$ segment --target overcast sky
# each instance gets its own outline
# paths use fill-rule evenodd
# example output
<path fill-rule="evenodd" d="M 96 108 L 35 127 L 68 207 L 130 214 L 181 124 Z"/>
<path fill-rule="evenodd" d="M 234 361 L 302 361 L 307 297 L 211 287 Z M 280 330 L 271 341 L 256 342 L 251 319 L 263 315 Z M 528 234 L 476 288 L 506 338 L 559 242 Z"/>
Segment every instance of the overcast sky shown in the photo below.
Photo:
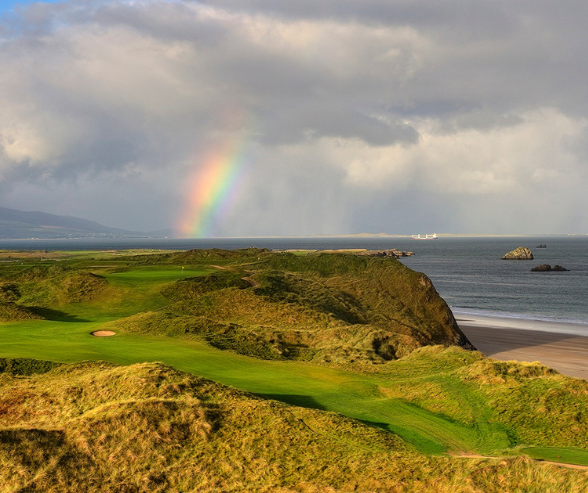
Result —
<path fill-rule="evenodd" d="M 511 0 L 303 0 L 125 1 L 77 0 L 50 3 L 4 2 L 0 17 L 0 206 L 84 217 L 110 226 L 143 231 L 177 227 L 198 221 L 197 203 L 206 186 L 219 187 L 208 208 L 210 227 L 199 234 L 222 236 L 375 233 L 588 233 L 588 29 L 588 5 L 585 1 Z M 202 172 L 215 159 L 227 167 L 220 183 L 202 182 Z"/>

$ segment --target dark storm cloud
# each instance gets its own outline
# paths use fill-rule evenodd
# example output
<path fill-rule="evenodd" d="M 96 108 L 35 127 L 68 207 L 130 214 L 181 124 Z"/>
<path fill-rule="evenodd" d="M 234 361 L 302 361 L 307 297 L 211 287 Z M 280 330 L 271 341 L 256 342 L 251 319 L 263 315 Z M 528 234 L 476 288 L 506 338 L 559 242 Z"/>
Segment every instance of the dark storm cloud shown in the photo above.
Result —
<path fill-rule="evenodd" d="M 487 223 L 492 232 L 537 231 L 588 227 L 577 211 L 588 205 L 581 183 L 586 181 L 588 101 L 584 88 L 588 70 L 584 24 L 588 7 L 580 2 L 438 1 L 245 1 L 85 1 L 30 5 L 0 22 L 0 190 L 4 206 L 72 214 L 76 209 L 91 219 L 130 229 L 159 229 L 170 225 L 185 203 L 186 182 L 215 146 L 248 138 L 251 163 L 235 205 L 219 227 L 219 234 L 298 234 L 370 231 L 410 232 L 411 226 L 469 231 Z M 537 197 L 547 197 L 556 204 L 535 217 Z M 390 220 L 401 208 L 403 217 Z M 506 217 L 515 206 L 518 215 Z"/>

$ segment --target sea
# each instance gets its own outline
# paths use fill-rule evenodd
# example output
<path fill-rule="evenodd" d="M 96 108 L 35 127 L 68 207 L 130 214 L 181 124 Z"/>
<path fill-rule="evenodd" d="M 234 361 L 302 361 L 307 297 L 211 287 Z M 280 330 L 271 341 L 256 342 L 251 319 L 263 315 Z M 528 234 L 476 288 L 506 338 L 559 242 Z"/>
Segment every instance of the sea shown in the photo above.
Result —
<path fill-rule="evenodd" d="M 299 249 L 314 249 L 321 250 L 362 248 L 376 250 L 394 248 L 414 252 L 412 256 L 402 258 L 401 262 L 412 269 L 426 274 L 457 317 L 462 317 L 563 324 L 571 324 L 577 328 L 573 331 L 588 335 L 588 235 L 566 236 L 517 236 L 499 237 L 441 236 L 434 240 L 414 240 L 409 237 L 373 236 L 331 237 L 227 238 L 185 239 L 151 238 L 106 238 L 50 240 L 0 240 L 0 249 L 33 250 L 120 250 L 141 248 L 171 250 L 185 250 L 197 248 L 211 248 L 234 249 L 252 247 L 268 248 L 274 250 Z M 530 247 L 535 257 L 533 261 L 501 260 L 502 255 L 520 246 Z M 562 265 L 568 272 L 532 272 L 531 268 L 539 264 Z M 546 248 L 536 248 L 544 244 Z"/>

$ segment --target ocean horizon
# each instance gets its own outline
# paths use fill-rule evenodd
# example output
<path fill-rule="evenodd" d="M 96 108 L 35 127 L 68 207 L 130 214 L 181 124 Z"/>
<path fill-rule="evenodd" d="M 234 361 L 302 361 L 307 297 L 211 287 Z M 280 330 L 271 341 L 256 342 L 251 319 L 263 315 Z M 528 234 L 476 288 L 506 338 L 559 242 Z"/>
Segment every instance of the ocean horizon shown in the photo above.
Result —
<path fill-rule="evenodd" d="M 315 250 L 358 249 L 380 250 L 394 248 L 413 252 L 415 256 L 400 258 L 401 262 L 412 269 L 426 274 L 432 281 L 440 295 L 444 298 L 456 316 L 485 317 L 583 325 L 588 325 L 588 235 L 499 236 L 447 235 L 434 240 L 421 241 L 402 236 L 376 234 L 369 235 L 295 237 L 207 238 L 185 239 L 159 238 L 107 238 L 0 240 L 0 250 L 127 250 L 131 249 L 182 250 L 209 248 L 234 249 L 255 247 L 276 250 L 311 249 Z M 505 261 L 500 258 L 507 252 L 519 246 L 530 247 L 536 259 L 530 261 Z M 531 272 L 531 268 L 539 264 L 562 265 L 570 272 Z M 536 248 L 544 243 L 547 248 Z"/>

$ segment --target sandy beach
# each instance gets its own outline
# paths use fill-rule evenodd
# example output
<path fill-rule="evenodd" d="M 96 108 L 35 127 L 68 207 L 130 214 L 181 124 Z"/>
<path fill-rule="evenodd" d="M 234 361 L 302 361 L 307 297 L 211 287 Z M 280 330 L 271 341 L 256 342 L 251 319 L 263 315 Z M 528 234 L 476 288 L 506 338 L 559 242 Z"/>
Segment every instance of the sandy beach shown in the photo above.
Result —
<path fill-rule="evenodd" d="M 564 374 L 574 377 L 588 379 L 588 326 L 582 325 L 499 318 L 482 317 L 456 314 L 456 318 L 461 329 L 476 348 L 488 357 L 499 360 L 536 361 L 553 368 Z"/>

